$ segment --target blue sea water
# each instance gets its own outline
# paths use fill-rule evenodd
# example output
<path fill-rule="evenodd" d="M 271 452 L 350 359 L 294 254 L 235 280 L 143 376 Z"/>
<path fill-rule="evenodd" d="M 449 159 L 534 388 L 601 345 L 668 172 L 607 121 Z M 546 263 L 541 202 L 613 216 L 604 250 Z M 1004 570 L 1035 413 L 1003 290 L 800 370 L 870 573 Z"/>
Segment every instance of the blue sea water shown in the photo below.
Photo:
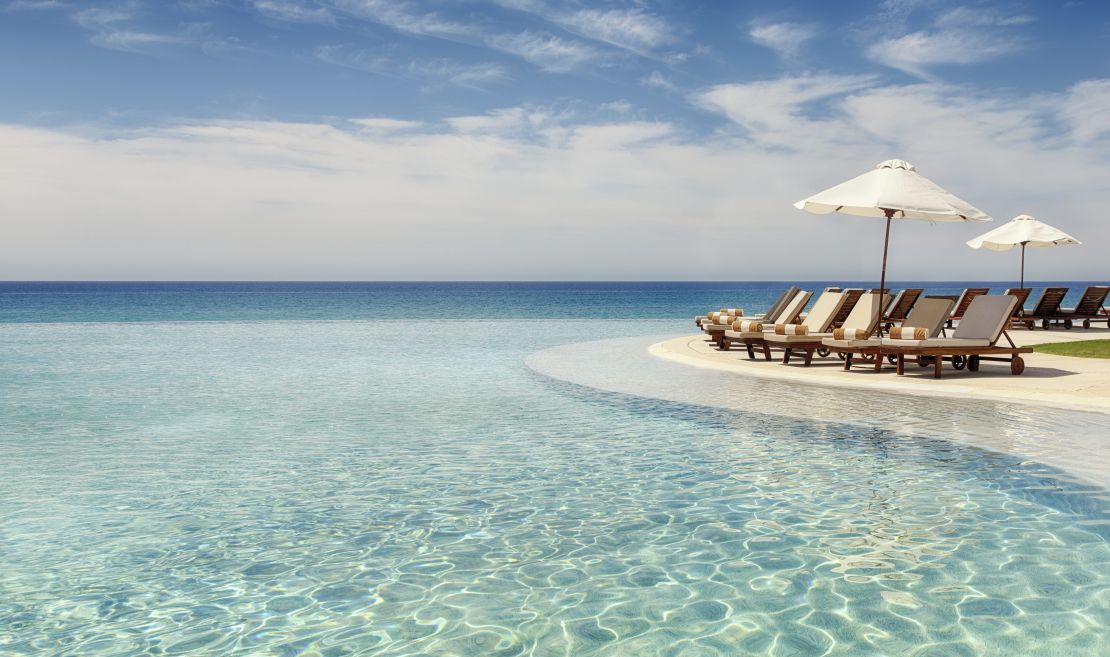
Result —
<path fill-rule="evenodd" d="M 731 301 L 756 306 L 774 297 L 780 284 L 4 284 L 0 294 L 0 655 L 1093 655 L 1110 653 L 1110 554 L 1105 491 L 1048 478 L 1041 464 L 897 430 L 799 419 L 786 403 L 777 413 L 728 411 L 607 393 L 539 376 L 524 361 L 540 349 L 588 340 L 688 332 L 693 313 Z M 936 294 L 964 286 L 931 284 Z"/>

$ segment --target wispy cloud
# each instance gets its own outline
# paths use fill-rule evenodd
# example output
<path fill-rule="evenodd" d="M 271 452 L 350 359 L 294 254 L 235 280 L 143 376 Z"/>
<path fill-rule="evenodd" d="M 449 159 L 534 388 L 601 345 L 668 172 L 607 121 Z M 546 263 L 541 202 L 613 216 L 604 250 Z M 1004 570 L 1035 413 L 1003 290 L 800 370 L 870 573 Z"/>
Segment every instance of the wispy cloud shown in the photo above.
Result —
<path fill-rule="evenodd" d="M 131 27 L 131 23 L 135 17 L 129 10 L 119 7 L 95 7 L 76 12 L 72 18 L 81 26 L 94 33 L 90 40 L 92 44 L 106 48 L 130 52 L 140 52 L 156 46 L 178 45 L 187 43 L 188 39 L 183 35 L 148 31 Z"/>
<path fill-rule="evenodd" d="M 601 53 L 591 46 L 575 40 L 563 38 L 549 34 L 526 31 L 515 34 L 503 34 L 487 37 L 485 43 L 491 47 L 500 51 L 518 56 L 545 70 L 553 72 L 569 72 L 588 62 L 596 61 L 602 57 Z"/>
<path fill-rule="evenodd" d="M 334 16 L 328 8 L 314 3 L 308 4 L 294 0 L 253 0 L 252 4 L 256 11 L 264 15 L 281 20 L 293 22 L 318 23 L 334 23 Z"/>
<path fill-rule="evenodd" d="M 47 10 L 65 9 L 70 7 L 70 3 L 59 0 L 12 0 L 4 5 L 4 10 L 10 12 Z"/>
<path fill-rule="evenodd" d="M 648 76 L 641 78 L 640 82 L 642 86 L 657 88 L 672 92 L 677 90 L 677 86 L 672 81 L 659 71 L 656 70 L 651 72 Z"/>
<path fill-rule="evenodd" d="M 325 45 L 316 49 L 315 55 L 319 60 L 329 64 L 376 74 L 412 78 L 428 84 L 446 84 L 474 89 L 484 88 L 488 84 L 510 78 L 508 70 L 501 65 L 487 62 L 471 64 L 447 59 L 417 59 L 404 62 L 398 62 L 387 56 L 365 50 L 342 45 Z"/>
<path fill-rule="evenodd" d="M 421 10 L 405 0 L 331 0 L 336 9 L 367 20 L 373 21 L 404 33 L 447 38 L 452 37 L 479 37 L 482 32 L 479 26 L 443 18 L 439 13 Z"/>
<path fill-rule="evenodd" d="M 647 55 L 656 48 L 675 42 L 677 38 L 673 26 L 665 19 L 641 8 L 621 9 L 589 9 L 567 10 L 561 7 L 554 7 L 541 0 L 497 0 L 500 5 L 534 15 L 576 35 L 641 55 Z"/>
<path fill-rule="evenodd" d="M 936 80 L 933 68 L 944 65 L 970 65 L 995 59 L 1021 51 L 1027 46 L 1026 40 L 1009 29 L 1034 21 L 1030 15 L 1004 12 L 997 9 L 960 7 L 943 12 L 934 19 L 929 29 L 914 31 L 901 36 L 884 38 L 867 49 L 867 57 L 877 63 L 894 68 L 926 80 Z"/>
<path fill-rule="evenodd" d="M 749 35 L 754 42 L 774 50 L 781 58 L 789 60 L 797 58 L 806 42 L 815 37 L 817 33 L 816 25 L 790 22 L 758 22 L 750 24 Z"/>

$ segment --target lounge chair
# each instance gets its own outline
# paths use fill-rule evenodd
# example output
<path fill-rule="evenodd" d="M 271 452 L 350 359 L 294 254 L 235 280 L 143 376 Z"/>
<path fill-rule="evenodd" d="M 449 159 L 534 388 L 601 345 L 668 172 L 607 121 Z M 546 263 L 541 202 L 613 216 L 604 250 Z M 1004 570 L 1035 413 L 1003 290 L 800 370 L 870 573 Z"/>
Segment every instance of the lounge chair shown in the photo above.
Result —
<path fill-rule="evenodd" d="M 947 322 L 947 327 L 952 327 L 955 322 L 961 320 L 970 304 L 976 296 L 989 294 L 989 288 L 966 288 L 958 298 L 954 309 Z"/>
<path fill-rule="evenodd" d="M 1026 327 L 1032 331 L 1037 322 L 1046 330 L 1050 328 L 1052 323 L 1063 319 L 1060 309 L 1061 304 L 1068 292 L 1068 287 L 1050 287 L 1044 289 L 1033 309 L 1027 313 L 1023 313 L 1022 320 Z"/>
<path fill-rule="evenodd" d="M 889 295 L 881 295 L 877 292 L 862 294 L 840 328 L 826 327 L 825 331 L 810 332 L 807 326 L 802 332 L 780 331 L 778 325 L 774 334 L 768 334 L 765 341 L 767 348 L 781 348 L 784 352 L 782 363 L 789 364 L 792 355 L 801 351 L 804 355 L 804 365 L 808 367 L 811 363 L 814 353 L 818 352 L 823 356 L 831 352 L 823 346 L 823 339 L 836 335 L 835 330 L 845 334 L 863 337 L 868 336 L 875 332 L 880 321 L 882 309 L 891 301 Z"/>
<path fill-rule="evenodd" d="M 1089 329 L 1092 322 L 1106 322 L 1110 329 L 1110 315 L 1104 305 L 1107 297 L 1110 292 L 1110 286 L 1090 286 L 1084 292 L 1074 309 L 1061 309 L 1059 314 L 1063 317 L 1063 324 L 1066 329 L 1071 329 L 1076 321 L 1082 321 L 1082 328 Z"/>
<path fill-rule="evenodd" d="M 832 322 L 832 327 L 838 327 L 842 326 L 853 309 L 865 292 L 863 288 L 848 288 L 844 290 L 845 297 L 844 303 Z"/>
<path fill-rule="evenodd" d="M 735 319 L 742 318 L 770 322 L 778 321 L 779 317 L 786 306 L 800 292 L 797 287 L 790 287 L 771 307 L 765 315 L 745 318 L 743 309 L 724 309 L 710 313 L 698 324 L 707 335 L 710 341 L 720 345 L 724 331 L 729 329 Z M 789 298 L 785 295 L 789 293 Z"/>
<path fill-rule="evenodd" d="M 902 290 L 897 294 L 884 312 L 883 323 L 887 329 L 905 320 L 924 291 L 923 288 L 909 288 Z"/>
<path fill-rule="evenodd" d="M 716 315 L 710 314 L 707 320 L 702 323 L 702 329 L 709 338 L 709 342 L 715 343 L 718 347 L 728 349 L 724 345 L 725 331 L 729 330 L 737 320 L 761 322 L 773 325 L 777 322 L 793 323 L 797 321 L 799 313 L 805 308 L 811 293 L 798 290 L 786 303 L 760 316 L 747 317 L 742 314 L 720 314 Z"/>
<path fill-rule="evenodd" d="M 905 371 L 905 357 L 916 356 L 919 365 L 923 367 L 933 364 L 935 378 L 941 378 L 943 360 L 949 359 L 957 370 L 966 368 L 973 372 L 978 371 L 982 360 L 1009 362 L 1012 374 L 1019 375 L 1024 371 L 1025 364 L 1020 354 L 1031 353 L 1033 348 L 1015 346 L 1005 330 L 1011 319 L 1017 300 L 1013 295 L 978 295 L 969 305 L 962 319 L 951 337 L 914 339 L 891 338 L 884 341 L 880 351 L 881 355 L 896 355 L 897 374 L 903 375 Z M 1004 336 L 1010 346 L 998 346 L 997 341 Z"/>
<path fill-rule="evenodd" d="M 945 323 L 950 314 L 955 302 L 949 299 L 937 299 L 928 298 L 917 301 L 912 310 L 899 327 L 892 327 L 896 335 L 916 333 L 915 329 L 924 329 L 925 337 L 938 337 L 943 333 Z M 844 354 L 844 370 L 849 371 L 853 363 L 853 356 L 858 353 L 873 360 L 875 372 L 880 371 L 883 360 L 881 353 L 882 339 L 877 336 L 871 336 L 861 339 L 853 339 L 850 332 L 834 330 L 833 337 L 822 339 L 822 345 L 833 353 Z"/>
<path fill-rule="evenodd" d="M 722 350 L 729 351 L 733 343 L 741 343 L 745 345 L 749 359 L 755 359 L 754 346 L 760 346 L 766 360 L 771 360 L 771 355 L 764 338 L 778 326 L 794 326 L 802 309 L 809 300 L 811 293 L 805 292 L 799 294 L 780 316 L 781 320 L 792 319 L 773 324 L 744 320 L 735 321 L 731 330 L 726 331 L 720 345 Z M 811 321 L 826 328 L 831 322 L 832 318 L 842 305 L 844 294 L 840 292 L 824 292 L 817 300 L 801 325 Z"/>
<path fill-rule="evenodd" d="M 784 291 L 780 296 L 768 309 L 764 315 L 777 315 L 781 308 L 795 296 L 800 289 L 795 286 L 791 286 Z M 740 308 L 722 308 L 717 311 L 711 311 L 705 315 L 695 316 L 695 324 L 700 327 L 705 320 L 709 319 L 713 312 L 722 313 L 735 310 L 743 310 Z"/>

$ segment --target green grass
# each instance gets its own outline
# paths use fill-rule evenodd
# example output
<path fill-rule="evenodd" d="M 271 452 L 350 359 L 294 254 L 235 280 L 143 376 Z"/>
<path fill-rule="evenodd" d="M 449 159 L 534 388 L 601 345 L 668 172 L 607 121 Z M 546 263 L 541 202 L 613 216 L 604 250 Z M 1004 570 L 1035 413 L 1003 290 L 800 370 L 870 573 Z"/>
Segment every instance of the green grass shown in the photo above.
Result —
<path fill-rule="evenodd" d="M 1110 359 L 1110 339 L 1099 339 L 1071 342 L 1049 343 L 1033 345 L 1034 351 L 1042 353 L 1089 358 L 1101 358 Z"/>

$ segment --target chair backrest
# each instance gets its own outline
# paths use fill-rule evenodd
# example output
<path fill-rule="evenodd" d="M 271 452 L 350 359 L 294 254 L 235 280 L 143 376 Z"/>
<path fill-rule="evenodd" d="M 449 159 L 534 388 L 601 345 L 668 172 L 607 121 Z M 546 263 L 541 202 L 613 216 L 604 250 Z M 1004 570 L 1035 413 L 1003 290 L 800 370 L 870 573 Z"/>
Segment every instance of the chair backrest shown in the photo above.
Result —
<path fill-rule="evenodd" d="M 979 295 L 974 298 L 954 332 L 952 337 L 968 339 L 984 339 L 989 340 L 991 345 L 995 343 L 1008 323 L 1017 304 L 1017 299 L 1010 295 Z"/>
<path fill-rule="evenodd" d="M 764 321 L 773 322 L 778 318 L 784 308 L 794 297 L 798 293 L 799 288 L 795 286 L 791 286 L 783 292 L 780 296 L 768 309 L 764 315 Z"/>
<path fill-rule="evenodd" d="M 839 311 L 832 321 L 832 326 L 842 326 L 851 311 L 864 293 L 863 288 L 848 288 L 843 291 L 844 297 L 844 302 Z"/>
<path fill-rule="evenodd" d="M 1031 288 L 1011 288 L 1006 290 L 1004 294 L 1013 296 L 1019 300 L 1015 307 L 1014 316 L 1017 317 L 1022 315 L 1024 311 L 1024 306 L 1031 292 Z"/>
<path fill-rule="evenodd" d="M 885 318 L 889 320 L 903 320 L 908 316 L 912 309 L 918 301 L 924 290 L 923 288 L 909 288 L 901 291 L 892 303 L 888 306 Z"/>
<path fill-rule="evenodd" d="M 926 298 L 920 300 L 915 304 L 903 323 L 906 327 L 920 327 L 928 329 L 928 337 L 936 337 L 941 331 L 955 304 L 955 300 L 940 298 Z"/>
<path fill-rule="evenodd" d="M 793 298 L 784 307 L 782 311 L 774 321 L 776 323 L 789 324 L 795 322 L 812 296 L 812 292 L 806 291 L 798 291 Z"/>
<path fill-rule="evenodd" d="M 1080 316 L 1095 316 L 1099 314 L 1110 290 L 1110 286 L 1090 286 L 1085 290 L 1083 295 L 1076 306 L 1074 314 Z"/>
<path fill-rule="evenodd" d="M 1050 287 L 1043 290 L 1032 312 L 1027 315 L 1034 317 L 1050 317 L 1058 314 L 1060 306 L 1068 291 L 1067 287 Z"/>
<path fill-rule="evenodd" d="M 837 314 L 844 304 L 846 292 L 825 292 L 817 299 L 802 324 L 806 326 L 809 333 L 822 333 L 827 332 Z"/>
<path fill-rule="evenodd" d="M 970 304 L 977 296 L 989 294 L 989 288 L 968 288 L 963 291 L 956 304 L 955 309 L 950 317 L 952 319 L 959 319 L 963 317 Z"/>
<path fill-rule="evenodd" d="M 863 295 L 855 305 L 843 323 L 843 327 L 849 329 L 861 329 L 869 333 L 873 332 L 877 327 L 881 317 L 881 310 L 890 302 L 890 294 L 879 295 L 877 290 Z"/>

